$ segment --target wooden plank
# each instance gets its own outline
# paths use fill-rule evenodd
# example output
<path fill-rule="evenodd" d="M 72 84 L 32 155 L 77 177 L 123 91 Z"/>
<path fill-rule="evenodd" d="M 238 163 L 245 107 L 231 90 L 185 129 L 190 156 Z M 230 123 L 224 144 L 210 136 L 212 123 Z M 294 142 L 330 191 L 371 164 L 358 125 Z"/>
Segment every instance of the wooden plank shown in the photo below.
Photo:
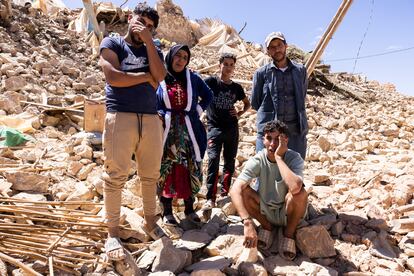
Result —
<path fill-rule="evenodd" d="M 104 125 L 106 113 L 106 108 L 104 103 L 102 103 L 85 99 L 84 104 L 84 130 L 87 132 L 98 132 L 103 133 L 104 129 Z"/>

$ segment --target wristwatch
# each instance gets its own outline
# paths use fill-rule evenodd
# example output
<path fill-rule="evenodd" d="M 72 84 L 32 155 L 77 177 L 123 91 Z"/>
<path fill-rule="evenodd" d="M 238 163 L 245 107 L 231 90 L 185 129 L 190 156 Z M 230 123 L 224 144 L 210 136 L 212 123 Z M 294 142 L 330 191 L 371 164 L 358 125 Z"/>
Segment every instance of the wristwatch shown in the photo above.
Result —
<path fill-rule="evenodd" d="M 244 225 L 244 223 L 247 219 L 248 220 L 252 220 L 252 218 L 253 217 L 249 216 L 245 218 L 242 218 L 241 220 Z"/>

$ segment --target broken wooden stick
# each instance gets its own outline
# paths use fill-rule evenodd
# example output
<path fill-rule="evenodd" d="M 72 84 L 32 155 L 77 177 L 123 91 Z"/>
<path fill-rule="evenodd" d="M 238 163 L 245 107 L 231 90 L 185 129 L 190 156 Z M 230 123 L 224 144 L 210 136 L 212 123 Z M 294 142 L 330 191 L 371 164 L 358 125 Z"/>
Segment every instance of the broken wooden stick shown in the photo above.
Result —
<path fill-rule="evenodd" d="M 41 276 L 41 274 L 37 272 L 30 267 L 15 259 L 5 254 L 0 252 L 0 258 L 7 262 L 8 262 L 18 267 L 24 271 L 31 274 L 31 275 L 40 276 Z"/>

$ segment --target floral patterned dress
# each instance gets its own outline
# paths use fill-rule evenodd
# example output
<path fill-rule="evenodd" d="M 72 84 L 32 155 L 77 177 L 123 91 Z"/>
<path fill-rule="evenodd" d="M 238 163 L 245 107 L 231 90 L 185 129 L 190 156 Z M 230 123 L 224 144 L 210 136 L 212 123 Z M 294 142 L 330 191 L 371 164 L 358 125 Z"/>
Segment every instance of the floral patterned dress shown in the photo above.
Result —
<path fill-rule="evenodd" d="M 164 148 L 164 152 L 161 164 L 159 187 L 162 190 L 161 195 L 168 198 L 174 197 L 186 199 L 194 195 L 199 191 L 202 184 L 202 177 L 201 162 L 196 161 L 195 153 L 193 147 L 185 121 L 185 108 L 187 105 L 187 92 L 184 86 L 178 80 L 166 85 L 169 99 L 171 104 L 171 125 L 166 140 Z"/>

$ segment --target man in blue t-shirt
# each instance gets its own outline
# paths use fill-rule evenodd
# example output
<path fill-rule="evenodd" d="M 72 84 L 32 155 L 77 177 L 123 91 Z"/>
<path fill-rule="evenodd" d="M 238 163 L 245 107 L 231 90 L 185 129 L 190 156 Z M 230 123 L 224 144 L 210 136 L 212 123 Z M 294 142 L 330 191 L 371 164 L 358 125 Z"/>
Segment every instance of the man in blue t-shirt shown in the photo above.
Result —
<path fill-rule="evenodd" d="M 208 160 L 207 185 L 207 200 L 202 209 L 207 211 L 215 206 L 221 149 L 223 148 L 224 169 L 223 170 L 222 191 L 221 193 L 224 197 L 228 193 L 235 168 L 235 159 L 237 152 L 239 135 L 238 120 L 250 107 L 250 102 L 246 96 L 241 85 L 232 81 L 231 78 L 235 70 L 236 56 L 230 53 L 223 53 L 219 59 L 220 71 L 220 76 L 212 76 L 204 80 L 206 84 L 211 88 L 214 94 L 213 102 L 207 107 L 208 141 L 208 146 L 207 150 L 209 161 Z M 234 105 L 237 101 L 242 101 L 244 105 L 243 110 L 237 111 Z"/>
<path fill-rule="evenodd" d="M 105 159 L 104 168 L 104 200 L 108 230 L 108 238 L 104 249 L 111 260 L 120 260 L 126 257 L 119 239 L 119 227 L 121 196 L 123 187 L 128 178 L 130 169 L 132 156 L 135 155 L 139 179 L 141 186 L 145 223 L 141 228 L 155 240 L 162 235 L 161 229 L 156 225 L 156 183 L 159 177 L 160 164 L 162 155 L 162 122 L 157 113 L 156 104 L 156 92 L 157 84 L 165 78 L 166 72 L 160 51 L 154 45 L 152 35 L 158 25 L 159 17 L 157 11 L 144 4 L 138 4 L 128 19 L 129 23 L 127 34 L 123 37 L 105 37 L 100 46 L 100 63 L 106 79 L 106 101 L 107 111 L 104 134 L 104 155 Z"/>
<path fill-rule="evenodd" d="M 283 258 L 291 260 L 296 257 L 296 248 L 294 238 L 297 225 L 304 216 L 307 208 L 307 193 L 303 185 L 303 174 L 304 162 L 299 153 L 288 149 L 288 130 L 285 123 L 278 121 L 270 121 L 264 125 L 263 149 L 247 161 L 242 172 L 235 182 L 230 192 L 231 198 L 244 225 L 244 245 L 248 248 L 256 247 L 259 241 L 263 249 L 269 249 L 273 241 L 272 229 L 276 226 L 280 227 L 279 236 L 279 253 Z M 251 181 L 256 178 L 260 179 L 258 190 L 253 190 L 249 185 Z M 257 234 L 252 218 L 260 221 L 261 227 Z"/>

